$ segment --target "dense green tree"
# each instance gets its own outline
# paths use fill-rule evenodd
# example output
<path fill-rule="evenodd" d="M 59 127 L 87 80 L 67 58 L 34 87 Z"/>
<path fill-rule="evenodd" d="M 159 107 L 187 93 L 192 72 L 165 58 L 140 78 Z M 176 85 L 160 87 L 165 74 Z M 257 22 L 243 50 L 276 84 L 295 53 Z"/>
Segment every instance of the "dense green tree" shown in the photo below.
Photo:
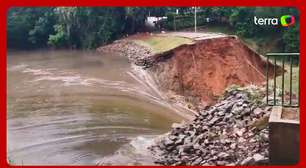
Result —
<path fill-rule="evenodd" d="M 49 39 L 50 41 L 49 43 L 55 46 L 59 46 L 56 44 L 54 44 L 54 38 L 57 39 L 56 37 L 61 37 L 59 42 L 62 43 L 64 39 L 64 43 L 73 48 L 93 48 L 102 45 L 111 41 L 121 36 L 123 32 L 124 28 L 125 18 L 125 12 L 124 8 L 87 8 L 65 7 L 60 7 L 55 9 L 55 12 L 57 16 L 59 21 L 57 25 L 60 25 L 61 29 L 58 29 L 57 34 L 51 35 Z"/>
<path fill-rule="evenodd" d="M 55 17 L 53 12 L 53 8 L 45 8 L 45 10 L 44 14 L 37 19 L 35 23 L 33 28 L 29 31 L 29 41 L 36 47 L 46 47 L 49 36 L 49 35 L 54 33 L 54 26 L 56 22 L 56 17 Z"/>
<path fill-rule="evenodd" d="M 131 34 L 141 30 L 143 30 L 143 28 L 146 18 L 149 14 L 149 10 L 148 8 L 138 7 L 128 7 L 126 8 L 127 14 L 126 12 L 127 16 L 125 25 L 125 29 L 126 33 Z"/>
<path fill-rule="evenodd" d="M 43 16 L 48 8 L 12 8 L 8 11 L 7 26 L 7 41 L 8 47 L 21 48 L 33 48 L 34 46 L 32 42 L 29 38 L 29 33 L 34 27 L 38 19 Z"/>
<path fill-rule="evenodd" d="M 282 41 L 284 48 L 282 49 L 286 52 L 299 52 L 300 50 L 300 43 L 299 28 L 299 24 L 297 24 L 293 27 L 287 28 L 283 30 Z"/>
<path fill-rule="evenodd" d="M 100 45 L 106 44 L 127 34 L 132 34 L 138 32 L 145 31 L 144 27 L 147 16 L 166 16 L 169 18 L 162 25 L 173 31 L 175 25 L 177 30 L 194 26 L 194 15 L 193 17 L 194 8 L 190 7 L 102 7 L 67 7 L 45 8 L 27 8 L 13 8 L 9 10 L 7 24 L 7 40 L 9 48 L 35 48 L 51 46 L 58 48 L 62 47 L 75 48 L 94 48 Z M 204 25 L 208 27 L 215 24 L 221 26 L 226 26 L 231 28 L 239 36 L 248 38 L 263 39 L 268 39 L 268 37 L 274 36 L 279 38 L 279 43 L 282 47 L 284 51 L 299 52 L 299 11 L 293 8 L 273 8 L 259 7 L 255 8 L 243 7 L 202 7 L 198 9 L 198 25 Z M 256 26 L 253 22 L 253 17 L 279 17 L 286 14 L 293 14 L 296 18 L 296 25 L 292 27 L 284 27 L 278 26 L 277 29 L 272 26 Z M 211 18 L 211 22 L 207 23 L 205 18 Z"/>
<path fill-rule="evenodd" d="M 55 33 L 54 35 L 49 35 L 48 42 L 49 45 L 57 48 L 63 47 L 67 47 L 68 45 L 68 39 L 67 34 L 66 34 L 63 26 L 61 25 L 54 25 Z"/>

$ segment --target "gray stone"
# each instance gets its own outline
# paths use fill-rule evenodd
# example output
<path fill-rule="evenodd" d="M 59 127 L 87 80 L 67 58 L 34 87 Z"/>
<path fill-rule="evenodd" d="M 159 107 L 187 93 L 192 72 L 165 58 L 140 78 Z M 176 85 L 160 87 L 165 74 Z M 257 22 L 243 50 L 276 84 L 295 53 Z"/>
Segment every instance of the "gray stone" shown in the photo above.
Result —
<path fill-rule="evenodd" d="M 210 120 L 208 124 L 211 125 L 213 125 L 217 122 L 223 119 L 219 117 L 214 117 L 214 118 Z"/>
<path fill-rule="evenodd" d="M 225 114 L 225 112 L 224 111 L 220 111 L 216 114 L 218 114 L 218 116 L 224 116 Z"/>
<path fill-rule="evenodd" d="M 207 139 L 205 139 L 204 142 L 205 145 L 207 145 L 211 142 Z"/>
<path fill-rule="evenodd" d="M 188 136 L 184 139 L 184 144 L 191 144 L 192 146 L 192 137 Z"/>
<path fill-rule="evenodd" d="M 177 140 L 175 141 L 175 145 L 179 145 L 183 144 L 185 136 L 186 135 L 179 135 Z"/>
<path fill-rule="evenodd" d="M 197 143 L 202 139 L 203 139 L 205 135 L 203 134 L 202 134 L 198 135 L 198 136 L 194 138 L 193 143 Z"/>
<path fill-rule="evenodd" d="M 193 145 L 193 148 L 196 149 L 200 149 L 201 147 L 201 145 L 197 143 Z"/>
<path fill-rule="evenodd" d="M 165 138 L 164 141 L 164 143 L 166 147 L 170 145 L 174 144 L 174 141 L 170 140 L 169 138 Z"/>
<path fill-rule="evenodd" d="M 205 117 L 208 115 L 207 111 L 201 111 L 200 114 L 200 116 Z"/>
<path fill-rule="evenodd" d="M 255 163 L 255 161 L 253 157 L 247 157 L 247 158 L 242 161 L 241 160 L 241 165 L 254 165 Z"/>
<path fill-rule="evenodd" d="M 243 108 L 247 108 L 248 106 L 249 105 L 244 103 L 242 106 Z"/>
<path fill-rule="evenodd" d="M 214 155 L 218 152 L 216 150 L 212 150 L 210 151 L 211 155 Z"/>
<path fill-rule="evenodd" d="M 229 163 L 225 161 L 218 161 L 217 160 L 216 165 L 220 165 L 218 166 L 223 165 L 227 165 Z"/>
<path fill-rule="evenodd" d="M 219 159 L 220 158 L 227 159 L 230 155 L 228 153 L 222 152 L 218 154 Z"/>
<path fill-rule="evenodd" d="M 268 165 L 269 163 L 269 157 L 268 159 L 267 157 L 263 159 L 258 161 L 257 163 L 256 161 L 256 164 L 261 165 Z"/>
<path fill-rule="evenodd" d="M 235 104 L 238 106 L 242 106 L 244 104 L 242 103 L 244 102 L 240 101 Z"/>
<path fill-rule="evenodd" d="M 204 125 L 203 127 L 202 125 L 202 130 L 208 131 L 207 130 L 209 129 L 208 126 Z"/>
<path fill-rule="evenodd" d="M 265 111 L 271 111 L 272 109 L 272 107 L 271 106 L 267 106 L 266 108 L 265 106 Z"/>
<path fill-rule="evenodd" d="M 265 133 L 264 133 L 260 135 L 262 139 L 262 140 L 267 141 L 269 141 L 269 135 Z"/>
<path fill-rule="evenodd" d="M 198 158 L 191 163 L 192 166 L 199 165 L 201 165 L 199 164 L 203 161 L 201 157 Z"/>
<path fill-rule="evenodd" d="M 182 124 L 178 123 L 173 123 L 171 127 L 174 129 L 180 129 L 182 126 Z"/>
<path fill-rule="evenodd" d="M 250 114 L 251 110 L 251 109 L 247 107 L 243 110 L 242 114 L 245 116 Z"/>
<path fill-rule="evenodd" d="M 183 145 L 182 148 L 183 152 L 187 152 L 188 153 L 193 147 L 193 145 L 191 144 L 185 144 L 187 145 Z"/>
<path fill-rule="evenodd" d="M 263 110 L 261 108 L 258 108 L 254 109 L 253 113 L 256 115 L 259 115 L 263 113 Z"/>
<path fill-rule="evenodd" d="M 236 143 L 232 143 L 230 146 L 231 149 L 236 149 L 237 145 Z"/>
<path fill-rule="evenodd" d="M 241 130 L 237 130 L 235 133 L 236 135 L 240 137 L 243 136 L 243 135 L 245 131 L 245 129 L 239 129 Z"/>
<path fill-rule="evenodd" d="M 170 140 L 176 140 L 177 138 L 177 136 L 171 135 L 168 137 Z"/>
<path fill-rule="evenodd" d="M 208 115 L 206 119 L 208 121 L 212 119 L 213 117 L 213 115 Z"/>
<path fill-rule="evenodd" d="M 257 153 L 258 154 L 253 155 L 253 158 L 255 162 L 258 162 L 265 159 L 264 156 L 261 155 Z"/>
<path fill-rule="evenodd" d="M 239 143 L 242 143 L 246 141 L 247 140 L 242 137 L 239 137 L 238 140 Z"/>

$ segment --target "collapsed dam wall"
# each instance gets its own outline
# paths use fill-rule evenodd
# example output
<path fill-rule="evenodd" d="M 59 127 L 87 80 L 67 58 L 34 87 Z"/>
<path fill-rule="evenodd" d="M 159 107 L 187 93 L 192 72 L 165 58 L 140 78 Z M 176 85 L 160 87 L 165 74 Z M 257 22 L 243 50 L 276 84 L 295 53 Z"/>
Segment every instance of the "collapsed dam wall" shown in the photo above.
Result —
<path fill-rule="evenodd" d="M 151 73 L 158 81 L 159 87 L 165 91 L 171 91 L 178 95 L 184 96 L 186 100 L 192 102 L 193 104 L 205 106 L 215 103 L 219 96 L 223 93 L 225 89 L 231 85 L 245 86 L 250 84 L 261 85 L 265 82 L 266 66 L 266 61 L 257 53 L 248 47 L 235 36 L 224 37 L 200 40 L 193 44 L 183 45 L 163 53 L 155 55 L 151 58 L 150 69 Z M 269 76 L 273 74 L 273 68 L 270 68 Z M 278 66 L 277 70 L 278 74 L 280 70 Z M 270 63 L 270 67 L 274 66 Z"/>

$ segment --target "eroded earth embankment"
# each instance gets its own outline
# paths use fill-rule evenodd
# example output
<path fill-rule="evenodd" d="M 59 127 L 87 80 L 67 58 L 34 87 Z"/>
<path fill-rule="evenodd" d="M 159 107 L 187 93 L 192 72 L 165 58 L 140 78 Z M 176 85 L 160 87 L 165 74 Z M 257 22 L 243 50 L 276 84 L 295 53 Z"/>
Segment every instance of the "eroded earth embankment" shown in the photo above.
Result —
<path fill-rule="evenodd" d="M 154 56 L 152 66 L 150 70 L 157 80 L 161 88 L 165 91 L 172 91 L 176 94 L 184 96 L 186 100 L 192 103 L 192 104 L 205 106 L 214 104 L 227 87 L 234 85 L 245 86 L 250 84 L 261 85 L 265 80 L 266 61 L 263 60 L 260 55 L 259 55 L 248 47 L 236 37 L 229 36 L 225 37 L 215 38 L 202 40 L 190 45 L 183 45 L 171 50 Z"/>

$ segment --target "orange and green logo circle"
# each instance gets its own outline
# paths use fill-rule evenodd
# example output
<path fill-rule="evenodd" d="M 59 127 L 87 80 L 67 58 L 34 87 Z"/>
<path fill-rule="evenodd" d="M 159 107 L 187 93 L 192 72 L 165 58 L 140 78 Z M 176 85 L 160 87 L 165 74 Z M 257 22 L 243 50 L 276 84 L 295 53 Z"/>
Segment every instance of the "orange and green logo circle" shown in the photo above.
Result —
<path fill-rule="evenodd" d="M 295 17 L 292 15 L 283 15 L 281 18 L 281 25 L 285 27 L 286 27 L 294 25 L 295 21 Z"/>

